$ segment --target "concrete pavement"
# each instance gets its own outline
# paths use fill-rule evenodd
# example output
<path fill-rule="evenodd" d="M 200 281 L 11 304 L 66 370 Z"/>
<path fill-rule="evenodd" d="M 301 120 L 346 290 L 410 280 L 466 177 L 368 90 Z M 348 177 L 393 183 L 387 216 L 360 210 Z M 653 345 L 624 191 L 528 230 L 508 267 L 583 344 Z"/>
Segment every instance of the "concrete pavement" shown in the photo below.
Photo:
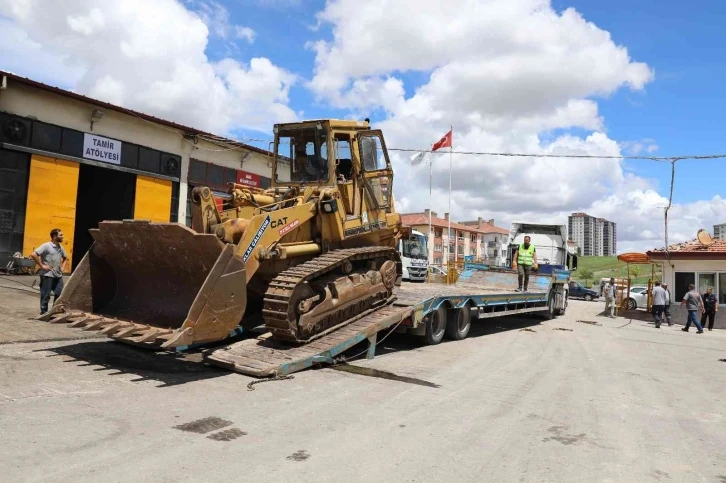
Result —
<path fill-rule="evenodd" d="M 435 387 L 325 369 L 302 372 L 290 380 L 260 384 L 251 392 L 245 386 L 252 379 L 202 365 L 195 354 L 183 357 L 146 352 L 105 340 L 0 344 L 0 433 L 3 439 L 0 472 L 7 481 L 172 481 L 339 482 L 376 481 L 393 482 L 561 482 L 726 481 L 726 423 L 724 416 L 726 365 L 726 335 L 719 331 L 698 335 L 666 327 L 656 330 L 646 322 L 598 317 L 603 304 L 572 301 L 566 316 L 540 324 L 533 318 L 507 318 L 476 322 L 467 340 L 426 347 L 397 334 L 382 342 L 381 356 L 355 365 L 396 373 L 440 386 Z M 599 326 L 577 321 L 596 321 Z"/>

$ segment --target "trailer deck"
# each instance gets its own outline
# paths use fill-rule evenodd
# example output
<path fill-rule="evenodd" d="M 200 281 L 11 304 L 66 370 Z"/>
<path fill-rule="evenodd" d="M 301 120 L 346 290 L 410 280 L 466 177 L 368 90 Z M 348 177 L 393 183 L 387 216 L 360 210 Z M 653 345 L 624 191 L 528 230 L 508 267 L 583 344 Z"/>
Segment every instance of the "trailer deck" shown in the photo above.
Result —
<path fill-rule="evenodd" d="M 368 340 L 367 358 L 374 358 L 378 332 L 398 327 L 415 328 L 426 320 L 426 316 L 444 303 L 448 309 L 468 305 L 476 317 L 483 318 L 547 310 L 550 277 L 533 276 L 531 282 L 536 289 L 526 292 L 516 292 L 511 289 L 511 273 L 501 278 L 501 284 L 496 276 L 478 277 L 475 273 L 465 274 L 460 282 L 454 285 L 404 283 L 397 292 L 397 300 L 390 305 L 369 314 L 331 333 L 305 345 L 294 345 L 276 340 L 265 334 L 256 338 L 243 340 L 206 353 L 205 358 L 209 363 L 237 372 L 256 377 L 283 376 L 311 367 L 316 364 L 334 363 L 336 357 L 360 342 Z"/>

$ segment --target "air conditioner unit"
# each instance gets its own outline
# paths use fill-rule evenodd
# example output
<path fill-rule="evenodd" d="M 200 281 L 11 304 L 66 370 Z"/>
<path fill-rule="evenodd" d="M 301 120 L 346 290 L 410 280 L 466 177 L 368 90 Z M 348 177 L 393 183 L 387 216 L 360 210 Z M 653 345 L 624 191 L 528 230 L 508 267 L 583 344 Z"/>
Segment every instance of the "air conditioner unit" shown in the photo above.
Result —
<path fill-rule="evenodd" d="M 23 118 L 6 114 L 0 114 L 0 141 L 18 145 L 26 146 L 29 144 L 31 128 L 31 121 Z"/>

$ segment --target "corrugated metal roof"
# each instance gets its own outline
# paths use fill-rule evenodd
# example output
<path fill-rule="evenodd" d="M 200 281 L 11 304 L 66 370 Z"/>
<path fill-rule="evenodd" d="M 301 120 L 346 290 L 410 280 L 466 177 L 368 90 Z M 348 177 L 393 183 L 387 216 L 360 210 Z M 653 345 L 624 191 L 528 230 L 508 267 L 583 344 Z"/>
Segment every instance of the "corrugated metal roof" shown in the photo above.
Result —
<path fill-rule="evenodd" d="M 260 153 L 264 155 L 268 155 L 268 151 L 238 141 L 213 134 L 191 127 L 182 125 L 174 122 L 137 111 L 112 104 L 57 87 L 46 84 L 14 74 L 0 70 L 0 76 L 5 76 L 10 80 L 16 81 L 25 85 L 97 106 L 132 116 L 157 124 L 173 128 L 182 131 L 186 134 L 196 135 L 205 140 Z"/>

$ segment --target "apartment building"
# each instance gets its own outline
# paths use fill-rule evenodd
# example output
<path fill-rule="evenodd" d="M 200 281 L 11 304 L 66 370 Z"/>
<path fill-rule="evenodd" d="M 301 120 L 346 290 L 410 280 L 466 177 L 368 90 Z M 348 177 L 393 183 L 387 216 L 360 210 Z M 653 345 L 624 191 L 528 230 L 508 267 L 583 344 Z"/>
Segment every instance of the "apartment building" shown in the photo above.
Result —
<path fill-rule="evenodd" d="M 421 213 L 402 214 L 403 224 L 428 235 L 429 241 L 428 247 L 429 255 L 429 261 L 433 264 L 444 264 L 446 259 L 463 261 L 464 256 L 473 256 L 477 262 L 498 266 L 504 265 L 506 261 L 506 244 L 509 230 L 495 226 L 493 220 L 484 220 L 480 218 L 476 221 L 458 222 L 451 221 L 451 239 L 448 234 L 449 220 L 449 214 L 445 213 L 444 218 L 439 218 L 437 212 L 431 212 L 431 234 L 429 234 L 429 209 Z"/>
<path fill-rule="evenodd" d="M 585 213 L 577 212 L 579 213 L 572 213 L 568 218 L 568 231 L 570 240 L 574 241 L 580 251 L 580 254 L 586 256 L 614 256 L 617 251 L 617 240 L 616 223 L 604 219 L 591 216 Z"/>
<path fill-rule="evenodd" d="M 713 226 L 713 230 L 714 238 L 723 239 L 721 240 L 726 240 L 726 223 L 722 223 L 722 224 L 715 225 Z"/>

